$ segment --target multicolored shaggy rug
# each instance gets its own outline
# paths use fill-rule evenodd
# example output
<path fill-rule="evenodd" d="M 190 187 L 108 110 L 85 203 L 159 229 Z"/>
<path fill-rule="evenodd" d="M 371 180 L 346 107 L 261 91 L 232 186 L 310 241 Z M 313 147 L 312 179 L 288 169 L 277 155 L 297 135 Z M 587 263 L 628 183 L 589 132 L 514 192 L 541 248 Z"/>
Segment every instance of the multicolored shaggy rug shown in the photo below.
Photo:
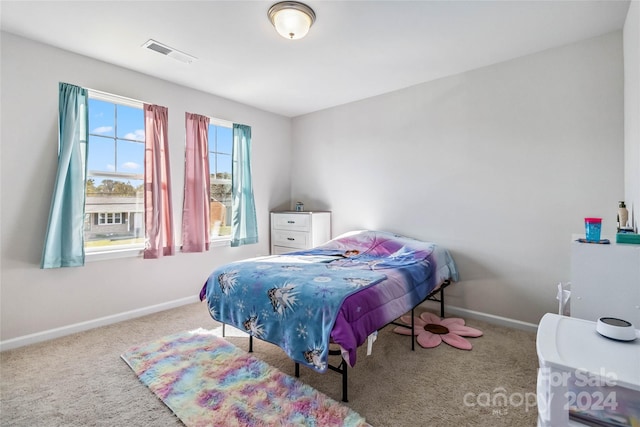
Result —
<path fill-rule="evenodd" d="M 176 415 L 187 426 L 368 426 L 364 419 L 354 411 L 293 377 L 289 376 L 206 330 L 198 330 L 171 335 L 130 349 L 121 356 L 143 383 L 159 397 Z"/>

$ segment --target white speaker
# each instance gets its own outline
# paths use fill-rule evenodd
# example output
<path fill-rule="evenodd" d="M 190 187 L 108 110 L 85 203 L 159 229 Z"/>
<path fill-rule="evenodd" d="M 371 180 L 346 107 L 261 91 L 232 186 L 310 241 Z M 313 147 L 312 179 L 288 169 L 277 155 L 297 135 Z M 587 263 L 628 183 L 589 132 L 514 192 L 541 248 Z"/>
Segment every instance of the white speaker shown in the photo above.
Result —
<path fill-rule="evenodd" d="M 620 341 L 632 341 L 636 339 L 636 331 L 633 325 L 629 322 L 625 320 L 612 317 L 600 317 L 597 322 L 596 331 L 604 337 Z"/>

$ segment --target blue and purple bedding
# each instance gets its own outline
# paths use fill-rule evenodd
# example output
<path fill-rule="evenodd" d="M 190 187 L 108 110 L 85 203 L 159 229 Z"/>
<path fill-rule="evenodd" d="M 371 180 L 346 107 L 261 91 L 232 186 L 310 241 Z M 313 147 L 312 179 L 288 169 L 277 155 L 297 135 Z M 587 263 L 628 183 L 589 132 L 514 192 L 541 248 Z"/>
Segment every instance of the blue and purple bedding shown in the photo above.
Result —
<path fill-rule="evenodd" d="M 209 311 L 213 319 L 232 325 L 256 337 L 279 346 L 295 361 L 321 372 L 326 371 L 330 341 L 339 344 L 345 359 L 351 366 L 355 365 L 357 347 L 363 344 L 369 335 L 409 311 L 423 300 L 446 280 L 458 281 L 458 274 L 454 261 L 447 250 L 434 244 L 380 231 L 361 231 L 345 234 L 313 249 L 272 256 L 255 258 L 224 265 L 214 270 L 202 289 L 200 297 L 207 300 Z"/>

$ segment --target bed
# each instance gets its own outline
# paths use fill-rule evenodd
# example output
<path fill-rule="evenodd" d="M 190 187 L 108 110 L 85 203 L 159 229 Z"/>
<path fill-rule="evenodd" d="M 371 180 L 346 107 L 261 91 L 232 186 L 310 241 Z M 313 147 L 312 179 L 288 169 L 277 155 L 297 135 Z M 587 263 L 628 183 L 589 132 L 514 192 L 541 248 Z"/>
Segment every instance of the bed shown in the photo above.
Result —
<path fill-rule="evenodd" d="M 253 337 L 270 342 L 280 347 L 295 363 L 297 377 L 300 364 L 320 372 L 330 369 L 343 374 L 343 401 L 347 401 L 347 366 L 355 366 L 357 348 L 384 326 L 391 323 L 427 299 L 440 301 L 443 318 L 444 288 L 459 278 L 454 260 L 447 249 L 435 244 L 383 231 L 364 230 L 344 234 L 312 249 L 279 255 L 254 258 L 223 265 L 213 271 L 200 291 L 200 300 L 206 300 L 211 318 L 225 324 L 229 324 L 249 333 L 251 352 Z M 337 367 L 328 362 L 329 354 L 339 354 L 343 357 Z"/>

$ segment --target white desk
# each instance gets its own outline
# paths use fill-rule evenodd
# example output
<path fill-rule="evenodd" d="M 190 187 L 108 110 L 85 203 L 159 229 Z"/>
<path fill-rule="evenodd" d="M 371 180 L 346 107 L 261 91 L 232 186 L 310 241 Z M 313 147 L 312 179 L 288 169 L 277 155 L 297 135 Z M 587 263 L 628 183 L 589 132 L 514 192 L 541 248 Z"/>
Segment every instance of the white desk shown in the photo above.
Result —
<path fill-rule="evenodd" d="M 598 334 L 595 322 L 547 313 L 539 323 L 536 344 L 540 367 L 537 381 L 538 426 L 553 427 L 588 425 L 579 421 L 579 416 L 596 418 L 600 420 L 625 420 L 631 427 L 640 424 L 640 338 L 630 342 L 623 342 L 611 340 Z M 620 425 L 611 423 L 601 425 Z"/>

